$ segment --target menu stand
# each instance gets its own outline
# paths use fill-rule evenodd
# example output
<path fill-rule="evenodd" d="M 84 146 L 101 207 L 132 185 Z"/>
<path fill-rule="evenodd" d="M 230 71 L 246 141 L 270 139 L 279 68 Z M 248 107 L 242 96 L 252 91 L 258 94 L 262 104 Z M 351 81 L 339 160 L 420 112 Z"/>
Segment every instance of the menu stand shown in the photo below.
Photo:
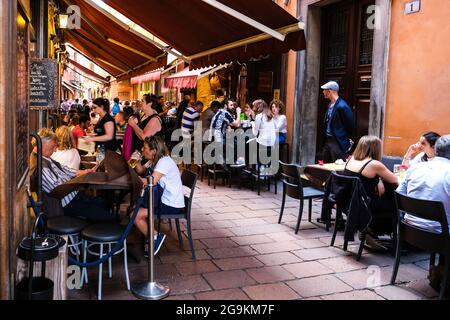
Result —
<path fill-rule="evenodd" d="M 149 248 L 148 271 L 148 282 L 141 282 L 133 284 L 131 290 L 132 292 L 137 298 L 145 300 L 159 300 L 163 299 L 169 295 L 170 288 L 154 281 L 154 223 L 153 190 L 153 178 L 150 174 L 147 178 L 148 180 L 148 186 L 147 186 L 149 194 L 148 213 L 148 238 Z"/>

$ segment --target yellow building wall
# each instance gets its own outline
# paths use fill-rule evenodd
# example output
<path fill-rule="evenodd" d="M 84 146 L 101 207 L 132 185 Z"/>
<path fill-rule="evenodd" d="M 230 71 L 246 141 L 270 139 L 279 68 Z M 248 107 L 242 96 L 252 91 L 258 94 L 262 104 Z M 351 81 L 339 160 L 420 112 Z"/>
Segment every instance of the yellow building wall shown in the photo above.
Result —
<path fill-rule="evenodd" d="M 285 102 L 286 108 L 285 113 L 287 118 L 288 126 L 288 132 L 287 141 L 291 146 L 293 140 L 294 114 L 295 106 L 294 108 L 295 94 L 296 68 L 296 52 L 290 51 L 287 58 L 286 83 L 286 94 L 284 104 Z M 297 17 L 297 0 L 290 0 L 287 6 L 284 3 L 286 2 L 283 0 L 276 0 L 277 4 L 288 12 L 295 17 Z"/>
<path fill-rule="evenodd" d="M 393 0 L 391 24 L 389 57 L 384 148 L 385 154 L 392 155 L 404 155 L 409 145 L 415 143 L 422 134 L 428 131 L 435 131 L 441 134 L 450 134 L 450 25 L 449 21 L 450 13 L 450 0 L 421 0 L 421 12 L 408 15 L 404 14 L 406 0 Z"/>

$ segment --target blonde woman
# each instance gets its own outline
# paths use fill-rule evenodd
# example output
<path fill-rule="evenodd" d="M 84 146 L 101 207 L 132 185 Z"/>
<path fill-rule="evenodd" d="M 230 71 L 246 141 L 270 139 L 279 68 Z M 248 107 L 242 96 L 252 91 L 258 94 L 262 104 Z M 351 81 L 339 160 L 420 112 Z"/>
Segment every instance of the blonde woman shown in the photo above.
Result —
<path fill-rule="evenodd" d="M 395 205 L 394 192 L 399 182 L 398 177 L 391 172 L 381 161 L 382 155 L 382 142 L 377 136 L 363 136 L 360 140 L 352 156 L 347 163 L 344 170 L 343 175 L 357 177 L 361 180 L 367 195 L 371 201 L 371 210 L 374 218 L 369 231 L 369 235 L 373 238 L 379 235 L 388 234 L 392 232 L 392 222 L 396 212 Z"/>
<path fill-rule="evenodd" d="M 81 159 L 78 150 L 74 148 L 73 140 L 70 128 L 66 126 L 60 126 L 56 131 L 56 136 L 58 139 L 58 147 L 51 157 L 54 160 L 58 162 L 63 165 L 75 170 L 79 170 Z"/>

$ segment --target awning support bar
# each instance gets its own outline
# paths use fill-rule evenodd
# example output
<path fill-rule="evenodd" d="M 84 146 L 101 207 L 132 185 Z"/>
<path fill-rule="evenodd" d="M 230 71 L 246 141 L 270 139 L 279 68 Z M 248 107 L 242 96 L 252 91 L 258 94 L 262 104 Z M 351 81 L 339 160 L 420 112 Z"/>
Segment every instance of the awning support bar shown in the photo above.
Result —
<path fill-rule="evenodd" d="M 227 14 L 263 32 L 268 34 L 277 39 L 281 41 L 285 41 L 285 35 L 282 34 L 253 19 L 215 0 L 202 0 L 202 1 Z"/>

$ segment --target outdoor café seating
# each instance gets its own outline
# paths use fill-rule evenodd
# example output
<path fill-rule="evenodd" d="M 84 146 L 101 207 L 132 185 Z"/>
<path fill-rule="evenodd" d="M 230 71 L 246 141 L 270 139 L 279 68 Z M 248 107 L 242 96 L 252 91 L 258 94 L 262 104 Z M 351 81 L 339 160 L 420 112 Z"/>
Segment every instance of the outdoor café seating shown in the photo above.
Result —
<path fill-rule="evenodd" d="M 183 247 L 183 243 L 182 234 L 180 226 L 180 219 L 186 220 L 186 229 L 191 250 L 193 260 L 196 260 L 195 249 L 194 249 L 192 233 L 191 222 L 191 212 L 194 193 L 196 186 L 198 175 L 188 170 L 183 170 L 181 177 L 182 182 L 183 186 L 189 189 L 189 196 L 184 195 L 185 203 L 185 208 L 181 214 L 173 215 L 168 215 L 163 213 L 156 216 L 159 220 L 158 225 L 158 233 L 161 226 L 161 219 L 175 219 L 176 228 L 180 247 Z"/>
<path fill-rule="evenodd" d="M 333 236 L 330 245 L 334 246 L 339 224 L 343 219 L 343 213 L 347 216 L 345 226 L 343 251 L 347 251 L 349 241 L 354 241 L 354 235 L 356 231 L 360 231 L 360 244 L 356 260 L 360 260 L 365 243 L 367 230 L 372 220 L 372 214 L 370 208 L 370 202 L 367 196 L 361 181 L 358 177 L 351 177 L 345 176 L 332 172 L 330 177 L 327 182 L 322 209 L 322 218 L 328 225 L 331 220 L 331 212 L 334 205 L 336 205 L 336 216 Z"/>
<path fill-rule="evenodd" d="M 398 231 L 398 239 L 396 249 L 396 254 L 395 263 L 390 283 L 394 285 L 398 274 L 402 252 L 402 248 L 405 244 L 409 244 L 424 251 L 431 254 L 430 259 L 430 269 L 435 268 L 436 254 L 445 257 L 445 265 L 440 286 L 439 299 L 442 300 L 448 286 L 450 270 L 450 245 L 449 226 L 443 203 L 438 201 L 432 201 L 416 199 L 400 194 L 397 191 L 395 195 L 398 211 L 398 221 L 397 225 Z M 419 218 L 438 222 L 441 226 L 441 231 L 439 233 L 421 228 L 408 223 L 404 218 L 405 214 L 412 215 Z"/>
<path fill-rule="evenodd" d="M 323 198 L 324 193 L 320 190 L 310 187 L 304 187 L 300 175 L 304 168 L 298 166 L 294 164 L 287 164 L 280 161 L 282 181 L 283 185 L 283 193 L 280 213 L 279 215 L 278 224 L 281 224 L 287 196 L 296 199 L 300 200 L 300 205 L 298 217 L 295 232 L 296 235 L 299 230 L 303 212 L 304 202 L 307 199 L 309 204 L 308 209 L 308 221 L 311 222 L 312 216 L 312 203 L 313 199 L 319 199 Z"/>

